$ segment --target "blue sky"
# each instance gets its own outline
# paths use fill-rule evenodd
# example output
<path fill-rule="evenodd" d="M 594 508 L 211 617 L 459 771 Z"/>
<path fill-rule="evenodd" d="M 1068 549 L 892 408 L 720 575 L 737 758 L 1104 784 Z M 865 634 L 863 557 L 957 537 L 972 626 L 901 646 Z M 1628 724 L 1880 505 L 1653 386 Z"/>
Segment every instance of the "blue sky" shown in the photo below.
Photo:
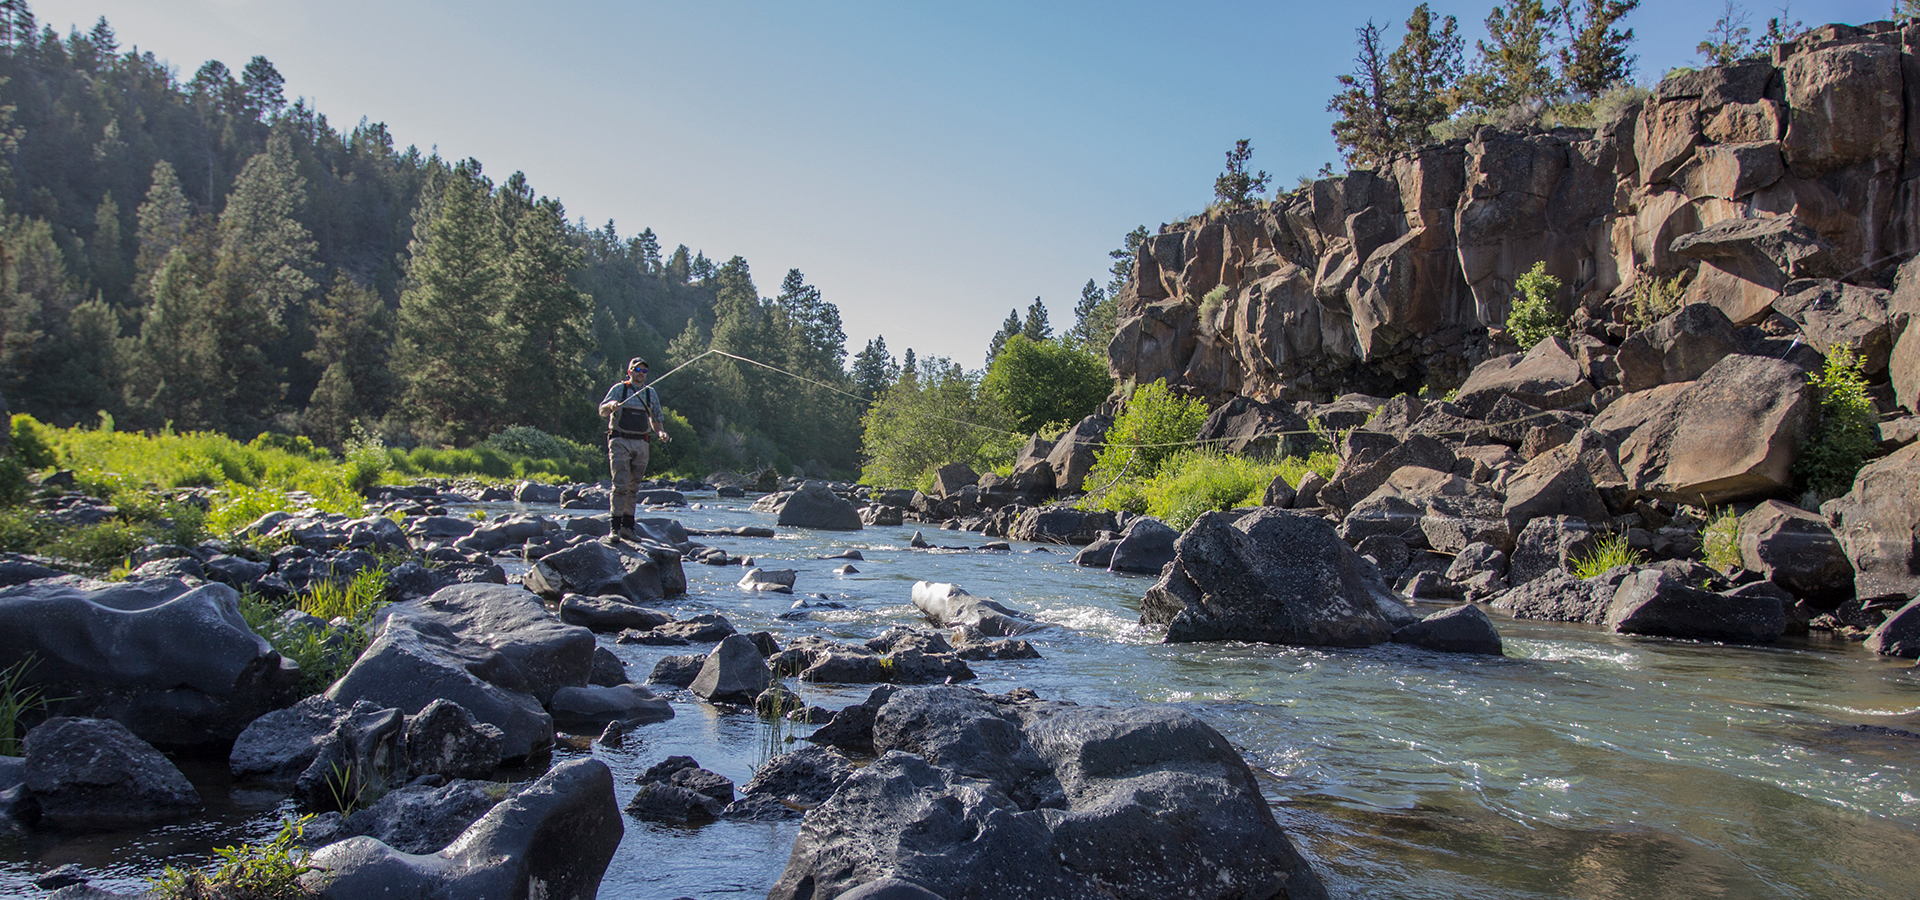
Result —
<path fill-rule="evenodd" d="M 1202 210 L 1234 140 L 1251 138 L 1255 164 L 1284 186 L 1336 159 L 1325 108 L 1338 74 L 1352 70 L 1354 29 L 1372 18 L 1396 41 L 1413 0 L 1325 2 L 838 2 L 685 0 L 681 3 L 469 0 L 34 0 L 39 20 L 63 32 L 106 16 L 120 39 L 169 61 L 184 79 L 209 58 L 237 69 L 262 54 L 337 127 L 384 120 L 399 143 L 480 160 L 496 180 L 516 170 L 595 226 L 612 219 L 623 236 L 651 226 L 669 249 L 682 242 L 715 258 L 746 257 L 763 294 L 772 294 L 788 268 L 799 268 L 842 312 L 852 353 L 880 334 L 896 356 L 908 347 L 979 368 L 990 337 L 1010 310 L 1044 299 L 1056 332 L 1070 326 L 1081 286 L 1090 278 L 1106 283 L 1107 255 L 1136 224 L 1152 228 Z M 1724 9 L 1725 0 L 1646 0 L 1622 23 L 1635 29 L 1638 80 L 1650 84 L 1671 66 L 1698 64 L 1694 48 Z M 1812 24 L 1885 18 L 1888 0 L 1795 2 L 1790 17 Z M 1435 0 L 1435 13 L 1457 15 L 1471 46 L 1493 1 Z M 1742 3 L 1758 34 L 1775 5 Z"/>

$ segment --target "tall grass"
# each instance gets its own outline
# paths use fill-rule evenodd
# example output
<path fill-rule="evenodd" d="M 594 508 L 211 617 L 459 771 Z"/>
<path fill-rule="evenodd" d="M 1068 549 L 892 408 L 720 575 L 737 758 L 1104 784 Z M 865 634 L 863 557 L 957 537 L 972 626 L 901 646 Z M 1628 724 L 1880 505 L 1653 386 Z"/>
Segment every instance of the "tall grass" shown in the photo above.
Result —
<path fill-rule="evenodd" d="M 1209 449 L 1191 449 L 1178 452 L 1162 461 L 1150 478 L 1122 478 L 1101 494 L 1091 494 L 1082 503 L 1083 507 L 1140 513 L 1154 516 L 1182 532 L 1204 512 L 1259 505 L 1274 477 L 1282 477 L 1294 487 L 1309 470 L 1330 478 L 1338 463 L 1336 455 L 1324 450 L 1306 458 L 1290 457 L 1275 461 L 1258 461 Z"/>
<path fill-rule="evenodd" d="M 1636 565 L 1643 561 L 1640 553 L 1629 546 L 1626 536 L 1621 533 L 1616 533 L 1598 540 L 1589 553 L 1575 561 L 1574 574 L 1581 579 L 1593 578 L 1621 565 Z"/>
<path fill-rule="evenodd" d="M 46 700 L 37 687 L 22 684 L 26 675 L 36 663 L 35 659 L 30 655 L 0 672 L 0 756 L 21 756 L 26 719 L 44 708 Z"/>
<path fill-rule="evenodd" d="M 309 696 L 326 690 L 347 671 L 371 643 L 371 624 L 380 609 L 387 605 L 386 571 L 375 567 L 358 573 L 347 582 L 323 581 L 290 602 L 276 602 L 251 594 L 244 595 L 239 606 L 243 618 L 254 632 L 270 643 L 278 653 L 301 666 L 303 692 Z M 325 629 L 287 623 L 281 616 L 293 609 L 326 621 L 344 620 L 345 628 Z"/>
<path fill-rule="evenodd" d="M 1706 564 L 1722 572 L 1727 572 L 1741 565 L 1743 560 L 1740 545 L 1740 515 L 1730 507 L 1724 507 L 1712 514 L 1702 532 L 1702 550 Z"/>

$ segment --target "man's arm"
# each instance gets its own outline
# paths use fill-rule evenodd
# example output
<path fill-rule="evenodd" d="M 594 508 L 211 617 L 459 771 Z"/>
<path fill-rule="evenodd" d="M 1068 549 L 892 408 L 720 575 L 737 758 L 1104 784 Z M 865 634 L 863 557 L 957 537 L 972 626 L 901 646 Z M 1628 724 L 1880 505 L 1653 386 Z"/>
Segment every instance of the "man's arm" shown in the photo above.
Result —
<path fill-rule="evenodd" d="M 609 389 L 606 396 L 598 407 L 599 414 L 603 419 L 612 415 L 615 410 L 621 403 L 614 398 L 621 384 L 617 383 Z"/>

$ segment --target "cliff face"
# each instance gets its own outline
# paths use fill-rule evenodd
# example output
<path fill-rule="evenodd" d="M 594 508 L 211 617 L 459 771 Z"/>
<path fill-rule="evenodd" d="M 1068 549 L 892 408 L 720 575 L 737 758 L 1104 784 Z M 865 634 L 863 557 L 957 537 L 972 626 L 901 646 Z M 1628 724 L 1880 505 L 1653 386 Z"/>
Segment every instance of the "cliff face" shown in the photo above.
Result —
<path fill-rule="evenodd" d="M 1431 146 L 1376 170 L 1323 180 L 1275 202 L 1165 226 L 1143 244 L 1119 301 L 1119 326 L 1108 352 L 1115 377 L 1144 384 L 1159 377 L 1215 402 L 1240 394 L 1262 400 L 1321 399 L 1350 390 L 1379 394 L 1459 384 L 1473 364 L 1512 347 L 1501 342 L 1516 278 L 1539 260 L 1562 282 L 1560 309 L 1618 334 L 1636 280 L 1683 275 L 1686 302 L 1712 302 L 1739 326 L 1765 321 L 1790 280 L 1828 278 L 1879 286 L 1920 246 L 1920 28 L 1881 22 L 1859 27 L 1828 25 L 1778 49 L 1772 59 L 1669 75 L 1649 99 L 1597 128 L 1514 133 L 1483 127 L 1472 139 Z"/>

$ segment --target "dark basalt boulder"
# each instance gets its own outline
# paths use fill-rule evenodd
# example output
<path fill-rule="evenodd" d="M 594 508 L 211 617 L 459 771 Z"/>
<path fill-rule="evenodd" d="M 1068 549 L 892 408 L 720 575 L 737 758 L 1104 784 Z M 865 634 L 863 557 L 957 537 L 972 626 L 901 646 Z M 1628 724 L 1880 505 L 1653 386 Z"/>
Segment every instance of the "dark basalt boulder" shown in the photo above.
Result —
<path fill-rule="evenodd" d="M 590 686 L 561 688 L 548 705 L 556 727 L 574 734 L 598 734 L 610 723 L 618 722 L 628 725 L 647 724 L 672 719 L 674 714 L 670 704 L 639 685 L 626 684 L 612 687 Z"/>
<path fill-rule="evenodd" d="M 645 542 L 637 548 L 624 542 L 616 547 L 594 541 L 575 545 L 541 557 L 524 576 L 526 586 L 549 602 L 559 603 L 566 594 L 621 596 L 635 602 L 661 599 L 686 593 L 686 580 L 679 551 L 669 546 Z"/>
<path fill-rule="evenodd" d="M 220 583 L 191 588 L 176 579 L 123 583 L 98 591 L 45 581 L 0 589 L 0 670 L 32 660 L 19 686 L 37 689 L 55 715 L 107 718 L 121 722 L 145 742 L 171 749 L 230 743 L 255 717 L 297 700 L 299 669 L 249 629 L 239 612 L 237 591 Z"/>
<path fill-rule="evenodd" d="M 709 653 L 699 672 L 689 687 L 696 695 L 713 702 L 749 705 L 773 683 L 772 673 L 756 645 L 746 636 L 735 634 L 726 637 Z"/>
<path fill-rule="evenodd" d="M 423 779 L 386 792 L 370 805 L 346 816 L 337 834 L 341 839 L 354 836 L 370 837 L 401 853 L 425 855 L 435 853 L 449 844 L 493 808 L 502 796 L 504 786 L 493 782 L 455 779 L 435 786 L 436 779 Z"/>
<path fill-rule="evenodd" d="M 460 638 L 444 623 L 420 617 L 393 615 L 353 667 L 327 691 L 326 697 L 347 707 L 362 700 L 413 715 L 437 699 L 447 699 L 468 710 L 479 721 L 499 728 L 505 737 L 500 750 L 502 760 L 522 758 L 552 744 L 553 724 L 537 697 L 523 689 L 529 682 L 514 661 L 488 645 Z M 586 656 L 591 664 L 591 647 Z"/>
<path fill-rule="evenodd" d="M 1854 577 L 1851 563 L 1829 523 L 1820 516 L 1773 499 L 1760 504 L 1740 518 L 1739 539 L 1743 568 L 1759 573 L 1797 597 L 1802 597 L 1827 610 L 1854 596 Z"/>
<path fill-rule="evenodd" d="M 107 719 L 55 717 L 28 731 L 23 744 L 23 782 L 42 826 L 71 831 L 132 828 L 183 819 L 201 810 L 201 798 L 188 780 L 169 760 L 119 722 Z"/>
<path fill-rule="evenodd" d="M 507 689 L 529 693 L 544 703 L 558 687 L 586 685 L 596 644 L 589 629 L 566 624 L 532 592 L 515 586 L 462 585 L 443 589 L 423 600 L 393 605 L 385 612 L 388 618 L 404 617 L 445 625 L 458 638 L 483 645 L 497 652 L 504 664 L 490 668 L 483 677 Z"/>
<path fill-rule="evenodd" d="M 1167 625 L 1167 642 L 1238 640 L 1301 645 L 1366 646 L 1388 640 L 1396 627 L 1415 618 L 1380 578 L 1376 569 L 1347 545 L 1324 519 L 1304 513 L 1260 507 L 1236 518 L 1215 511 L 1204 514 L 1176 543 L 1176 557 L 1142 601 L 1141 623 Z"/>
<path fill-rule="evenodd" d="M 1541 576 L 1509 589 L 1495 596 L 1490 602 L 1491 606 L 1516 618 L 1603 624 L 1618 584 L 1582 580 L 1572 573 L 1556 568 Z"/>
<path fill-rule="evenodd" d="M 808 481 L 785 498 L 778 508 L 777 526 L 800 527 L 828 530 L 860 530 L 864 527 L 861 518 L 850 502 L 838 495 L 824 482 Z"/>
<path fill-rule="evenodd" d="M 1855 570 L 1854 582 L 1857 595 L 1864 600 L 1911 597 L 1920 593 L 1920 503 L 1913 499 L 1920 496 L 1920 443 L 1915 443 L 1861 468 L 1849 493 L 1822 506 L 1822 512 L 1834 525 L 1834 530 Z M 1920 330 L 1920 322 L 1908 327 Z"/>
<path fill-rule="evenodd" d="M 396 709 L 384 709 L 363 701 L 354 704 L 337 722 L 334 729 L 319 742 L 314 760 L 296 780 L 293 789 L 293 798 L 302 809 L 319 812 L 342 811 L 350 809 L 364 798 L 376 796 L 394 781 L 404 779 L 400 743 L 404 731 L 405 717 Z"/>
<path fill-rule="evenodd" d="M 705 655 L 690 654 L 688 655 L 672 655 L 661 658 L 647 679 L 649 684 L 662 684 L 682 688 L 690 686 L 699 673 L 705 662 Z"/>
<path fill-rule="evenodd" d="M 1606 625 L 1615 632 L 1703 640 L 1751 643 L 1773 642 L 1784 633 L 1786 622 L 1785 610 L 1776 596 L 1725 596 L 1689 586 L 1683 581 L 1659 569 L 1640 569 L 1620 584 L 1607 614 Z"/>
<path fill-rule="evenodd" d="M 1014 540 L 1080 546 L 1090 544 L 1104 531 L 1116 531 L 1116 524 L 1112 512 L 1079 510 L 1068 507 L 1051 506 L 1033 508 L 1022 511 L 1007 530 L 1006 537 Z"/>
<path fill-rule="evenodd" d="M 550 900 L 592 900 L 624 831 L 610 770 L 599 760 L 579 759 L 560 763 L 530 785 L 496 805 L 440 851 L 419 855 L 402 852 L 368 836 L 356 837 L 317 849 L 308 860 L 314 870 L 300 877 L 302 884 L 327 900 L 369 900 L 373 898 L 457 897 L 477 900 L 540 897 Z"/>
<path fill-rule="evenodd" d="M 1113 897 L 1324 898 L 1326 890 L 1273 819 L 1249 768 L 1223 737 L 1187 712 L 1164 706 L 1122 710 L 1074 707 L 947 688 L 897 691 L 882 707 L 874 738 L 881 758 L 853 774 L 804 819 L 785 871 L 768 896 L 773 900 L 837 896 L 909 885 L 945 898 L 1049 897 L 1106 900 Z"/>
<path fill-rule="evenodd" d="M 628 629 L 646 631 L 672 621 L 669 615 L 616 597 L 569 594 L 560 599 L 559 610 L 561 620 L 567 624 L 585 627 L 596 633 L 616 633 Z"/>
<path fill-rule="evenodd" d="M 1110 571 L 1150 574 L 1157 574 L 1175 557 L 1174 545 L 1180 533 L 1157 519 L 1147 516 L 1138 516 L 1129 521 L 1113 551 L 1108 567 Z"/>
<path fill-rule="evenodd" d="M 1909 658 L 1920 657 L 1920 596 L 1896 611 L 1868 635 L 1863 646 L 1868 650 L 1882 655 Z"/>
<path fill-rule="evenodd" d="M 1085 417 L 1058 439 L 1046 458 L 1056 477 L 1056 488 L 1061 494 L 1078 493 L 1085 489 L 1085 477 L 1092 468 L 1114 422 L 1113 417 L 1096 414 Z"/>
<path fill-rule="evenodd" d="M 742 797 L 725 810 L 724 817 L 761 820 L 771 818 L 799 819 L 803 810 L 813 808 L 825 802 L 856 770 L 844 757 L 823 747 L 812 747 L 774 757 L 754 772 L 754 776 L 741 789 Z"/>
<path fill-rule="evenodd" d="M 1492 621 L 1474 604 L 1466 604 L 1434 613 L 1415 623 L 1401 627 L 1392 634 L 1393 642 L 1413 645 L 1436 651 L 1504 656 L 1503 643 Z"/>

